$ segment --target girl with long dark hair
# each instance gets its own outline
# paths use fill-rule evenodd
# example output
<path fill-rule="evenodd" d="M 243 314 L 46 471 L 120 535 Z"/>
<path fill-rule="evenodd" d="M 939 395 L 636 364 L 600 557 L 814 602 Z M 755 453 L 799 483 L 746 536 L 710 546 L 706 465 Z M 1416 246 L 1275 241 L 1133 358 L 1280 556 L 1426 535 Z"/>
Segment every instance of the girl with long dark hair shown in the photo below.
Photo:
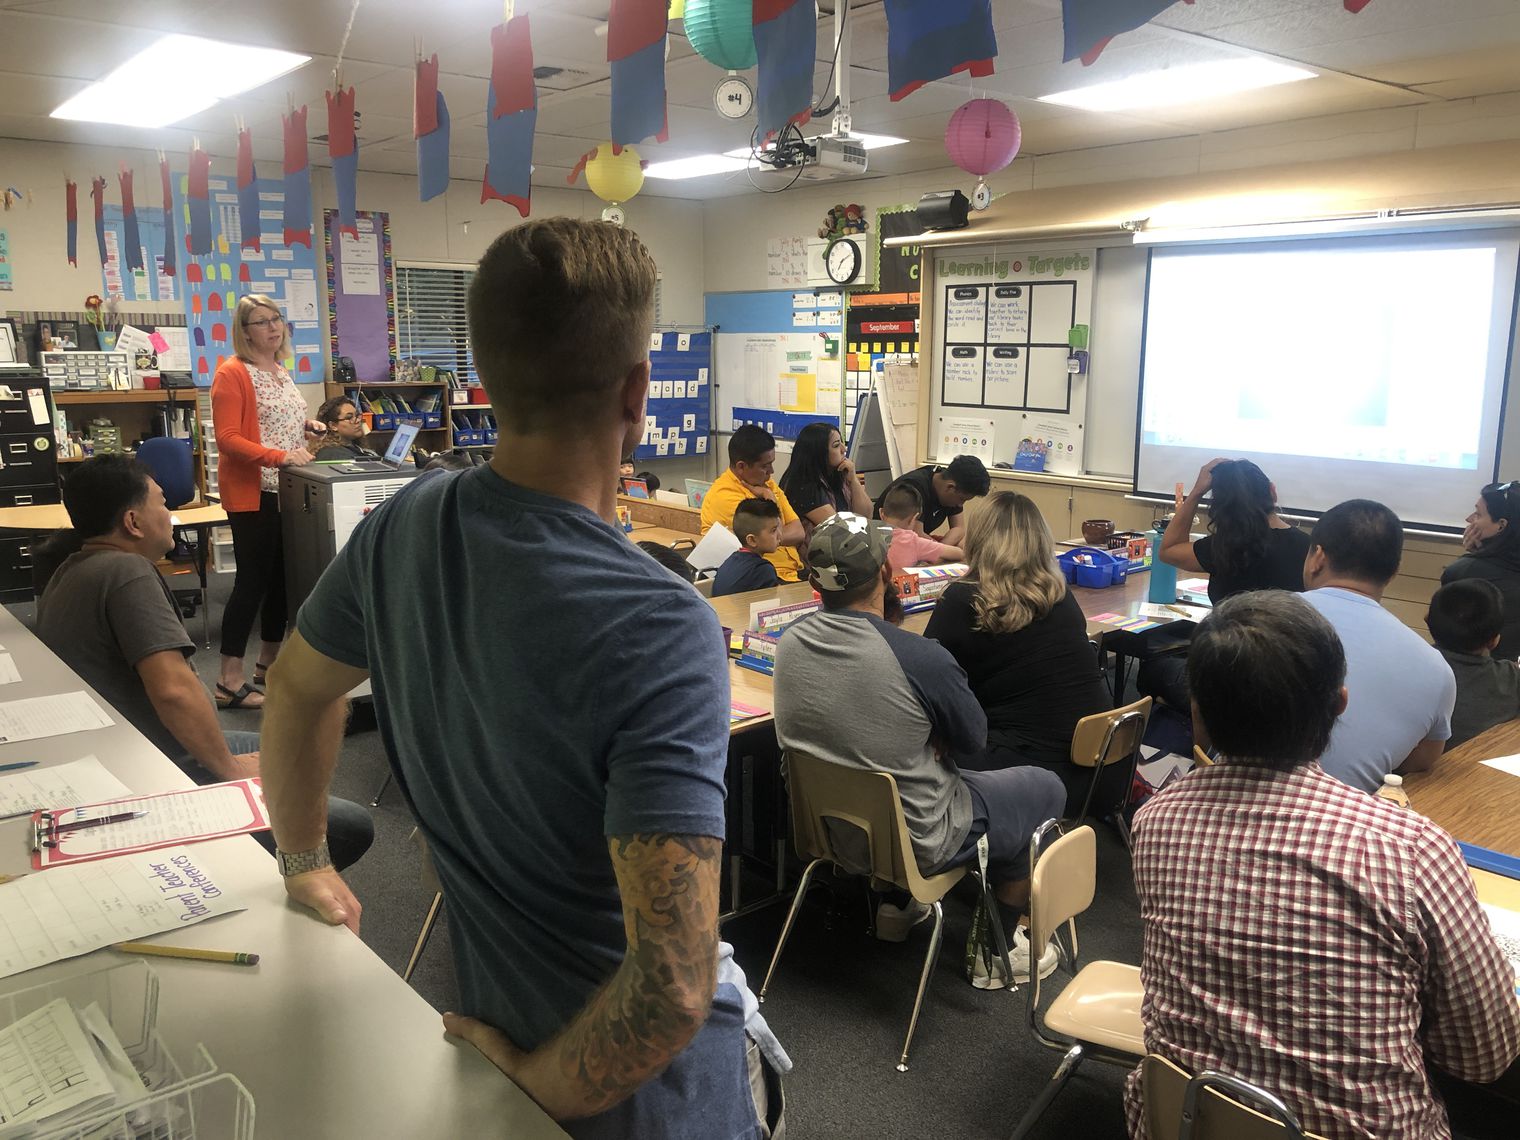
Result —
<path fill-rule="evenodd" d="M 840 512 L 850 512 L 869 518 L 872 513 L 872 503 L 857 475 L 853 463 L 848 457 L 838 428 L 825 423 L 813 423 L 804 428 L 796 439 L 787 468 L 778 483 L 796 512 L 811 527 Z"/>
<path fill-rule="evenodd" d="M 1209 597 L 1216 604 L 1234 593 L 1264 589 L 1303 590 L 1303 564 L 1309 548 L 1309 538 L 1278 515 L 1275 487 L 1257 465 L 1248 460 L 1214 459 L 1202 468 L 1193 488 L 1166 528 L 1159 553 L 1161 560 L 1189 573 L 1209 573 Z M 1193 542 L 1189 527 L 1205 495 L 1210 495 L 1208 535 Z"/>
<path fill-rule="evenodd" d="M 1486 485 L 1481 491 L 1473 512 L 1467 518 L 1463 541 L 1465 553 L 1444 569 L 1441 579 L 1442 586 L 1461 579 L 1478 578 L 1490 581 L 1499 588 L 1503 599 L 1504 620 L 1498 645 L 1491 655 L 1495 658 L 1513 660 L 1520 652 L 1520 480 Z"/>

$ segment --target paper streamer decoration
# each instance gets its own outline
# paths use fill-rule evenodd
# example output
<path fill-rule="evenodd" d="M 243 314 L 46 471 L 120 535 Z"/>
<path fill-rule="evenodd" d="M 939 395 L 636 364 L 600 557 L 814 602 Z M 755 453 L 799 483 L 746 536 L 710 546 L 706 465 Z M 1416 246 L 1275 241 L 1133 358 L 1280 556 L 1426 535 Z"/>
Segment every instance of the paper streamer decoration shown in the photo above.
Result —
<path fill-rule="evenodd" d="M 258 191 L 250 131 L 245 127 L 238 132 L 237 151 L 237 191 L 241 247 L 260 252 L 261 246 Z"/>
<path fill-rule="evenodd" d="M 357 143 L 354 121 L 355 105 L 355 89 L 351 86 L 346 89 L 326 93 L 328 128 L 328 150 L 332 163 L 338 205 L 339 231 L 357 238 L 356 207 Z"/>
<path fill-rule="evenodd" d="M 757 112 L 762 141 L 771 138 L 789 125 L 806 123 L 811 116 L 814 61 L 816 50 L 817 9 L 815 0 L 753 0 L 754 35 L 758 62 L 757 89 Z"/>
<path fill-rule="evenodd" d="M 1113 37 L 1140 27 L 1173 4 L 1177 0 L 1062 0 L 1064 43 L 1063 62 L 1079 58 L 1085 67 L 1093 64 Z M 1183 0 L 1192 5 L 1193 0 Z"/>
<path fill-rule="evenodd" d="M 306 128 L 308 107 L 303 105 L 282 116 L 283 140 L 284 204 L 283 217 L 283 241 L 286 246 L 301 244 L 310 249 L 312 245 L 312 213 L 308 148 Z"/>
<path fill-rule="evenodd" d="M 933 4 L 914 0 L 885 0 L 884 7 L 888 25 L 888 86 L 891 102 L 900 100 L 924 85 L 962 71 L 975 77 L 992 75 L 997 48 L 989 0 L 934 0 Z"/>
<path fill-rule="evenodd" d="M 74 181 L 66 179 L 65 189 L 66 195 L 66 208 L 67 258 L 70 265 L 77 268 L 77 185 Z"/>
<path fill-rule="evenodd" d="M 120 165 L 118 178 L 122 203 L 122 217 L 125 248 L 122 252 L 126 267 L 130 272 L 145 269 L 140 231 L 136 213 L 133 186 L 133 171 L 124 164 Z"/>
<path fill-rule="evenodd" d="M 105 240 L 104 217 L 104 195 L 107 182 L 104 177 L 98 177 L 92 180 L 92 194 L 94 214 L 94 225 L 98 251 L 101 266 L 105 267 L 107 260 L 107 253 Z"/>
<path fill-rule="evenodd" d="M 436 53 L 428 60 L 417 59 L 414 95 L 414 135 L 417 145 L 418 180 L 420 200 L 427 201 L 443 193 L 447 188 L 449 180 L 449 159 L 450 122 L 444 97 L 437 85 L 439 64 Z"/>
<path fill-rule="evenodd" d="M 608 28 L 607 49 L 611 83 L 611 139 L 615 146 L 633 145 L 653 135 L 661 143 L 668 140 L 665 69 L 668 0 L 611 0 Z"/>
<path fill-rule="evenodd" d="M 177 260 L 171 174 L 169 161 L 166 156 L 160 159 L 160 173 L 163 204 L 164 247 L 162 258 L 162 272 L 169 277 L 175 276 L 177 268 Z"/>
<path fill-rule="evenodd" d="M 189 212 L 189 252 L 194 256 L 206 256 L 212 252 L 211 227 L 211 206 L 208 187 L 210 160 L 206 152 L 198 146 L 192 149 L 189 159 L 187 201 Z"/>
<path fill-rule="evenodd" d="M 524 14 L 492 28 L 492 71 L 487 100 L 488 160 L 483 180 L 481 203 L 497 198 L 514 206 L 522 217 L 528 217 L 531 205 L 531 159 L 537 112 L 529 18 Z"/>

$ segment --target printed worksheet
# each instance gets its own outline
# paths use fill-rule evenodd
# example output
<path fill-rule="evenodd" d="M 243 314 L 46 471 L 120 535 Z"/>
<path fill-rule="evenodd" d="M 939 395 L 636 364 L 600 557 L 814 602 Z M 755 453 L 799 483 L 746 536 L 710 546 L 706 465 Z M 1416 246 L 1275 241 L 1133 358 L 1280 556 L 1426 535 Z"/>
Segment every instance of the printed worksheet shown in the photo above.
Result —
<path fill-rule="evenodd" d="M 41 1121 L 67 1111 L 100 1108 L 115 1101 L 115 1089 L 90 1044 L 68 999 L 60 997 L 0 1031 L 0 1128 Z"/>
<path fill-rule="evenodd" d="M 96 756 L 88 755 L 79 760 L 49 767 L 42 767 L 0 776 L 0 819 L 43 809 L 71 807 L 95 801 L 115 799 L 130 795 L 130 789 L 104 768 Z"/>
<path fill-rule="evenodd" d="M 33 853 L 33 866 L 39 870 L 75 862 L 267 829 L 270 826 L 258 778 L 207 785 L 173 792 L 93 803 L 38 816 L 38 823 L 50 840 Z M 135 814 L 135 817 L 89 826 L 91 820 Z"/>
<path fill-rule="evenodd" d="M 87 692 L 78 691 L 0 703 L 0 744 L 67 734 L 109 726 L 115 722 Z"/>
<path fill-rule="evenodd" d="M 244 908 L 221 889 L 217 873 L 207 865 L 202 852 L 178 846 L 141 854 L 120 856 L 29 875 L 0 886 L 0 978 L 99 949 L 117 942 L 136 940 Z"/>

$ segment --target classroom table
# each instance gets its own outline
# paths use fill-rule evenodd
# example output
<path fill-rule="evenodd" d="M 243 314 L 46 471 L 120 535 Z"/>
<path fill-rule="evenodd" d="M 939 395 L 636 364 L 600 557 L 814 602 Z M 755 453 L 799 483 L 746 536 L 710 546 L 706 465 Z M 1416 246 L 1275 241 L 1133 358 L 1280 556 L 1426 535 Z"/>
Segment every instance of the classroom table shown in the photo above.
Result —
<path fill-rule="evenodd" d="M 1430 771 L 1405 777 L 1405 786 L 1413 807 L 1437 823 L 1457 840 L 1520 859 L 1520 815 L 1515 809 L 1520 789 L 1520 778 L 1483 765 L 1482 760 L 1520 753 L 1520 719 L 1499 724 L 1444 754 Z"/>
<path fill-rule="evenodd" d="M 262 962 L 251 968 L 160 958 L 145 959 L 161 980 L 158 1024 L 171 1052 L 185 1064 L 202 1042 L 222 1070 L 234 1074 L 254 1095 L 257 1137 L 366 1136 L 507 1136 L 532 1140 L 565 1135 L 526 1095 L 472 1049 L 445 1040 L 439 1015 L 346 928 L 329 926 L 288 902 L 273 859 L 248 836 L 195 845 L 226 891 L 247 908 L 151 940 L 183 945 L 258 952 Z M 53 764 L 92 754 L 137 794 L 188 788 L 192 781 L 119 716 L 115 725 L 87 732 L 0 745 L 0 763 L 29 759 Z M 0 641 L 12 655 L 23 679 L 0 689 L 2 701 L 89 688 L 7 611 L 0 615 Z M 0 993 L 10 993 L 131 959 L 107 949 L 1 979 Z M 0 821 L 0 874 L 28 870 L 29 818 Z"/>
<path fill-rule="evenodd" d="M 208 585 L 209 540 L 211 530 L 228 522 L 227 514 L 219 504 L 191 503 L 172 511 L 175 526 L 194 529 L 197 535 L 194 565 L 199 582 L 204 640 L 206 647 L 210 648 Z M 72 523 L 65 507 L 60 503 L 0 508 L 0 530 L 17 530 L 43 534 L 70 527 Z"/>

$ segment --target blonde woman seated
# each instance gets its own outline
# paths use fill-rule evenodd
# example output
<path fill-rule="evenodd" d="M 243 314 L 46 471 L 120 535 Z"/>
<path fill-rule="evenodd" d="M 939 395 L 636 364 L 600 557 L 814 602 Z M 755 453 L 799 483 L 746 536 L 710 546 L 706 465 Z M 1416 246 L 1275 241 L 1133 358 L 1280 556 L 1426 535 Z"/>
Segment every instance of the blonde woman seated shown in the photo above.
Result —
<path fill-rule="evenodd" d="M 978 757 L 957 757 L 961 767 L 989 770 L 1028 765 L 1044 767 L 1060 777 L 1068 790 L 1068 812 L 1079 811 L 1092 771 L 1070 763 L 1070 745 L 1076 723 L 1083 717 L 1113 707 L 1086 632 L 1087 621 L 1055 563 L 1051 533 L 1034 502 L 1022 495 L 1004 490 L 993 494 L 969 522 L 964 542 L 970 573 L 943 592 L 924 633 L 943 644 L 965 671 L 973 693 L 988 714 L 987 749 Z M 1116 765 L 1111 782 L 1100 786 L 1098 803 L 1121 800 L 1127 769 Z"/>

